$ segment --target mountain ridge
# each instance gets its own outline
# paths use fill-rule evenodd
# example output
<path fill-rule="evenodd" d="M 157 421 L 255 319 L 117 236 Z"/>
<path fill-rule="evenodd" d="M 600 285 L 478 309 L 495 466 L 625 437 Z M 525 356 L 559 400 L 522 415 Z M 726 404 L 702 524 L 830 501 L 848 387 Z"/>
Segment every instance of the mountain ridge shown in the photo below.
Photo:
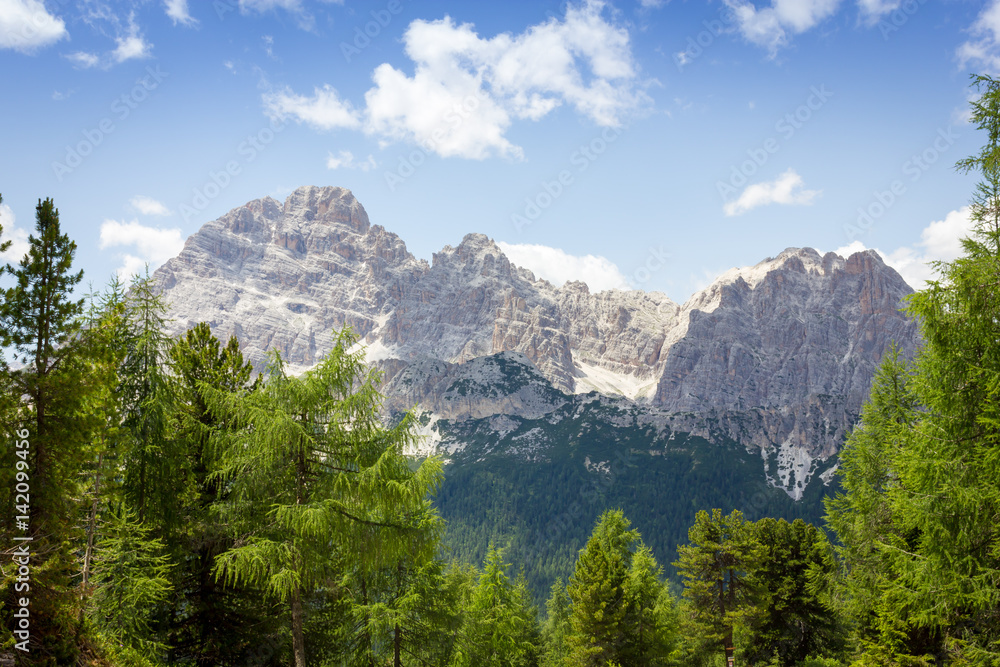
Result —
<path fill-rule="evenodd" d="M 436 406 L 448 420 L 464 418 L 442 402 L 460 365 L 500 354 L 517 353 L 517 362 L 531 364 L 550 387 L 565 396 L 595 391 L 623 397 L 655 413 L 694 415 L 690 432 L 723 433 L 763 455 L 802 450 L 813 460 L 830 458 L 856 419 L 881 355 L 892 341 L 909 351 L 916 346 L 916 327 L 899 312 L 900 300 L 913 290 L 871 250 L 845 257 L 792 247 L 751 267 L 732 269 L 679 305 L 660 292 L 615 289 L 593 293 L 579 280 L 557 287 L 511 262 L 493 240 L 482 234 L 468 233 L 457 246 L 444 246 L 429 262 L 413 257 L 400 237 L 369 220 L 364 208 L 346 188 L 308 186 L 296 189 L 282 204 L 269 197 L 254 200 L 206 224 L 154 276 L 169 305 L 174 335 L 203 320 L 221 337 L 237 336 L 249 361 L 260 368 L 270 347 L 280 351 L 294 373 L 310 367 L 329 349 L 331 330 L 349 325 L 359 334 L 369 360 L 383 368 L 389 406 L 404 409 L 413 405 Z M 529 409 L 520 399 L 482 395 L 480 407 L 468 406 L 464 419 Z M 395 381 L 407 369 L 417 388 Z M 698 419 L 711 414 L 713 426 L 697 428 Z"/>

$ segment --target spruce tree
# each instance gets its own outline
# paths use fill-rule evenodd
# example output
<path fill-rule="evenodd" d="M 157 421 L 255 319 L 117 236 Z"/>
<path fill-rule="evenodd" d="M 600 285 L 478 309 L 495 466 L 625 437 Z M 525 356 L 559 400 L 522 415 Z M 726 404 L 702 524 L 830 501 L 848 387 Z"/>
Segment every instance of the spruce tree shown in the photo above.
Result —
<path fill-rule="evenodd" d="M 571 602 L 566 664 L 602 667 L 609 663 L 624 665 L 637 664 L 655 665 L 663 664 L 671 650 L 675 633 L 672 599 L 660 581 L 662 570 L 620 509 L 603 513 L 579 556 L 567 589 Z"/>
<path fill-rule="evenodd" d="M 568 655 L 567 639 L 571 630 L 570 623 L 570 615 L 572 602 L 562 579 L 557 577 L 550 590 L 550 595 L 546 603 L 546 619 L 541 629 L 543 646 L 543 651 L 541 663 L 542 667 L 563 667 Z"/>
<path fill-rule="evenodd" d="M 842 650 L 845 631 L 823 593 L 823 581 L 832 574 L 835 567 L 832 548 L 822 531 L 798 518 L 790 524 L 783 519 L 764 518 L 752 525 L 755 536 L 762 548 L 761 558 L 748 577 L 748 583 L 754 593 L 751 608 L 742 620 L 741 660 L 751 664 L 762 664 L 776 658 L 779 665 L 790 667 L 800 664 L 809 657 L 838 656 Z"/>

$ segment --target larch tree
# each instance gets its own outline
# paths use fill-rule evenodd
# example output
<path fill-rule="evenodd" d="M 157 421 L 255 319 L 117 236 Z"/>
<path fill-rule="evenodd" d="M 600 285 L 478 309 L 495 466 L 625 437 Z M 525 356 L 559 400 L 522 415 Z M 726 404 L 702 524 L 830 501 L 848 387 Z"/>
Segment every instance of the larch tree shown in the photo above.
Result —
<path fill-rule="evenodd" d="M 230 486 L 230 522 L 238 531 L 235 546 L 216 557 L 215 574 L 226 583 L 261 585 L 290 611 L 293 655 L 296 667 L 305 667 L 307 660 L 304 629 L 307 597 L 338 579 L 338 555 L 349 554 L 355 566 L 375 570 L 422 551 L 433 552 L 434 539 L 418 540 L 426 498 L 438 487 L 442 467 L 436 458 L 427 459 L 413 472 L 402 450 L 415 440 L 409 413 L 391 429 L 381 423 L 377 372 L 365 365 L 362 352 L 349 352 L 357 338 L 347 329 L 335 335 L 331 352 L 315 367 L 299 377 L 289 377 L 279 356 L 275 353 L 261 389 L 243 396 L 201 384 L 210 411 L 221 423 L 213 441 L 219 482 Z M 267 505 L 266 514 L 257 511 L 261 502 Z"/>

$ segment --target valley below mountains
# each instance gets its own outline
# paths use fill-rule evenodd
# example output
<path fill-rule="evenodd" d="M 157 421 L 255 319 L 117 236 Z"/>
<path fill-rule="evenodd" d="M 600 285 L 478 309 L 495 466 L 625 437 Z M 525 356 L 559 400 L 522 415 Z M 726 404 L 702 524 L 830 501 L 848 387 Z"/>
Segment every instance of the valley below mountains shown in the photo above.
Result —
<path fill-rule="evenodd" d="M 833 477 L 838 449 L 857 418 L 883 353 L 894 343 L 908 356 L 917 346 L 917 328 L 899 309 L 912 290 L 874 251 L 847 256 L 790 248 L 751 267 L 730 270 L 680 305 L 659 292 L 612 290 L 592 293 L 582 281 L 556 286 L 511 263 L 492 239 L 474 233 L 434 254 L 432 263 L 413 257 L 399 237 L 370 220 L 349 190 L 333 187 L 301 187 L 282 203 L 268 197 L 252 201 L 205 225 L 153 276 L 166 302 L 173 335 L 205 320 L 220 339 L 237 336 L 247 360 L 262 371 L 270 349 L 279 351 L 293 373 L 308 369 L 331 349 L 331 331 L 349 325 L 361 338 L 368 360 L 382 369 L 386 408 L 397 415 L 415 406 L 423 437 L 411 455 L 441 454 L 449 461 L 437 504 L 449 524 L 447 541 L 458 558 L 480 561 L 491 539 L 527 561 L 526 572 L 535 592 L 558 574 L 551 563 L 571 563 L 601 509 L 621 506 L 665 564 L 700 508 L 742 509 L 750 519 L 765 515 L 818 520 Z"/>

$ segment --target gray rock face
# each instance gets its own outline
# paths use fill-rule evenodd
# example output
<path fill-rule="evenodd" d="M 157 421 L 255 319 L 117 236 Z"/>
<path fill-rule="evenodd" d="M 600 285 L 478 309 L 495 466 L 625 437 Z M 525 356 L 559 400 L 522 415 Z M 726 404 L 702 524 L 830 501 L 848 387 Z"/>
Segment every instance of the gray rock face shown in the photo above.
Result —
<path fill-rule="evenodd" d="M 897 309 L 911 288 L 871 250 L 845 258 L 808 249 L 789 249 L 753 267 L 731 270 L 680 306 L 658 292 L 611 290 L 592 295 L 584 283 L 571 282 L 559 288 L 510 263 L 492 239 L 469 233 L 456 248 L 445 246 L 430 263 L 412 257 L 399 237 L 370 222 L 362 206 L 347 189 L 303 186 L 282 204 L 270 198 L 255 200 L 207 224 L 154 275 L 170 306 L 174 335 L 203 320 L 221 337 L 238 336 L 247 359 L 261 369 L 271 348 L 280 352 L 294 372 L 310 367 L 330 349 L 331 330 L 348 325 L 361 335 L 369 359 L 384 368 L 389 405 L 403 410 L 417 403 L 446 419 L 479 418 L 493 414 L 531 414 L 560 405 L 559 393 L 597 392 L 625 397 L 658 413 L 681 413 L 694 432 L 709 414 L 716 429 L 763 452 L 791 447 L 817 459 L 832 456 L 857 416 L 881 356 L 893 340 L 906 351 L 914 348 L 917 329 Z M 495 354 L 515 354 L 507 359 L 532 365 L 549 386 L 480 391 L 475 383 L 496 373 Z M 472 383 L 473 391 L 456 395 L 458 381 Z"/>

